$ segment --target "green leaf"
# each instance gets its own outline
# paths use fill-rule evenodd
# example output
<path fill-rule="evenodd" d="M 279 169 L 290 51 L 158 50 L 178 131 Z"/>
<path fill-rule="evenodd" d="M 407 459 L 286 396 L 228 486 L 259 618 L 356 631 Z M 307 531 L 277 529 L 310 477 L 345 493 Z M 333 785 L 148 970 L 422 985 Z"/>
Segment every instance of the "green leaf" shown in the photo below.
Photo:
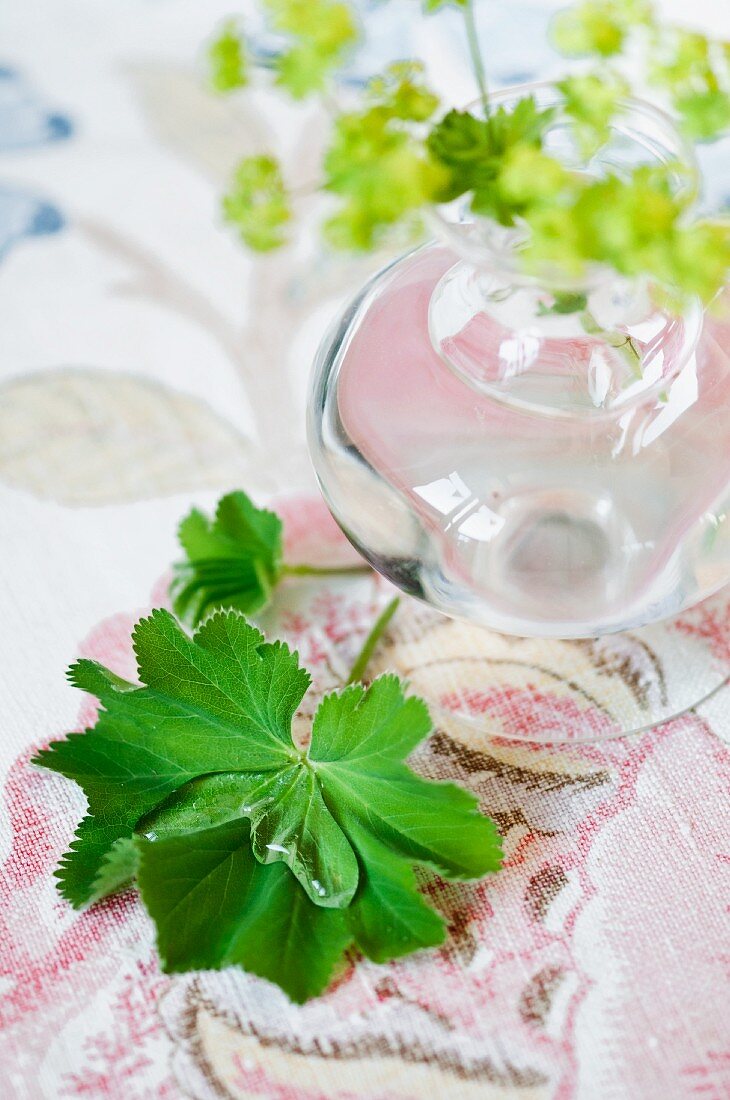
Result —
<path fill-rule="evenodd" d="M 404 699 L 399 681 L 391 675 L 377 679 L 367 690 L 355 685 L 322 701 L 316 715 L 309 758 L 293 768 L 285 768 L 275 776 L 220 776 L 202 778 L 182 789 L 165 804 L 166 813 L 180 815 L 181 827 L 209 827 L 242 812 L 251 817 L 253 850 L 263 863 L 282 856 L 306 889 L 313 880 L 324 887 L 324 892 L 308 889 L 309 897 L 319 904 L 342 904 L 342 879 L 351 882 L 348 871 L 353 848 L 365 873 L 359 897 L 372 898 L 381 890 L 394 897 L 393 906 L 415 914 L 431 938 L 442 923 L 415 892 L 411 864 L 422 861 L 448 877 L 477 877 L 500 866 L 500 842 L 492 823 L 476 812 L 476 798 L 454 785 L 425 781 L 409 770 L 401 761 L 430 731 L 430 720 L 424 704 L 416 698 Z M 388 943 L 381 938 L 380 951 L 401 950 L 403 938 Z M 319 786 L 342 831 L 335 832 L 333 820 L 325 808 Z M 310 801 L 312 788 L 318 792 L 313 809 Z M 409 950 L 421 945 L 420 939 L 412 940 Z M 353 847 L 342 848 L 345 835 Z M 344 901 L 352 900 L 353 886 Z"/>
<path fill-rule="evenodd" d="M 504 152 L 518 145 L 527 144 L 539 148 L 546 131 L 554 119 L 556 111 L 552 108 L 540 108 L 534 96 L 526 96 L 519 100 L 511 111 L 504 107 L 500 107 L 490 115 L 489 124 L 493 137 L 493 142 L 498 150 Z"/>
<path fill-rule="evenodd" d="M 337 943 L 344 935 L 344 928 L 349 929 L 349 939 L 354 938 L 362 951 L 377 962 L 442 943 L 445 937 L 445 921 L 425 901 L 417 891 L 411 864 L 374 838 L 366 829 L 353 822 L 349 830 L 356 839 L 358 851 L 366 855 L 355 902 L 344 911 L 344 925 L 333 924 L 338 931 Z M 140 822 L 139 831 L 145 840 L 159 841 L 186 834 L 186 841 L 196 853 L 210 850 L 212 839 L 219 840 L 224 834 L 220 826 L 241 821 L 241 815 L 253 799 L 262 796 L 245 787 L 247 776 L 232 774 L 205 777 L 188 784 Z M 159 901 L 168 907 L 171 900 L 169 890 L 163 891 L 155 870 L 148 883 L 141 883 L 153 917 Z M 148 845 L 141 850 L 148 853 L 147 866 L 162 867 L 169 851 L 184 853 L 184 847 L 154 851 Z M 200 880 L 199 864 L 186 868 L 181 857 L 180 864 L 190 890 Z M 174 944 L 175 952 L 201 951 L 197 931 L 190 945 Z M 199 965 L 224 965 L 217 955 L 207 953 Z M 324 929 L 313 914 L 309 918 L 317 929 Z M 164 942 L 161 947 L 162 958 L 169 958 Z M 185 963 L 176 955 L 176 963 L 184 969 Z M 267 881 L 263 872 L 257 879 L 261 884 Z M 223 909 L 220 898 L 216 897 L 214 905 Z M 168 869 L 165 873 L 165 881 L 175 872 Z M 306 916 L 306 909 L 300 909 L 300 919 Z M 165 896 L 157 899 L 158 887 Z M 255 840 L 252 835 L 250 842 L 255 850 Z M 192 836 L 196 831 L 205 835 Z M 244 859 L 237 854 L 231 858 Z"/>
<path fill-rule="evenodd" d="M 249 613 L 259 610 L 267 601 L 281 574 L 282 540 L 282 522 L 276 514 L 256 507 L 245 493 L 239 491 L 220 498 L 213 521 L 194 508 L 182 522 L 179 529 L 179 539 L 187 558 L 176 565 L 170 592 L 176 614 L 187 624 L 195 626 L 212 610 L 231 607 Z"/>
<path fill-rule="evenodd" d="M 157 947 L 165 972 L 236 965 L 278 984 L 293 1000 L 300 1003 L 321 992 L 329 983 L 334 967 L 353 938 L 342 911 L 313 906 L 287 869 L 280 864 L 264 867 L 252 856 L 248 821 L 239 818 L 214 828 L 151 842 L 142 838 L 138 840 L 140 859 L 139 884 L 143 900 L 157 927 Z"/>
<path fill-rule="evenodd" d="M 501 106 L 486 119 L 479 118 L 468 112 L 449 111 L 428 135 L 427 144 L 433 158 L 448 171 L 447 179 L 438 196 L 439 200 L 448 202 L 471 191 L 473 212 L 493 217 L 503 225 L 512 225 L 516 215 L 523 213 L 525 202 L 552 196 L 565 177 L 565 172 L 558 162 L 541 151 L 543 136 L 554 117 L 554 110 L 539 108 L 533 96 L 520 99 L 512 111 Z"/>
<path fill-rule="evenodd" d="M 432 724 L 425 704 L 417 697 L 405 699 L 401 682 L 395 675 L 385 674 L 367 688 L 355 683 L 340 692 L 325 696 L 318 707 L 314 721 L 309 756 L 320 765 L 347 763 L 364 771 L 375 768 L 384 761 L 401 761 L 429 734 Z"/>
<path fill-rule="evenodd" d="M 139 822 L 138 831 L 153 840 L 158 838 L 161 821 L 166 832 L 205 829 L 244 816 L 251 820 L 251 840 L 254 853 L 261 863 L 283 862 L 291 869 L 313 902 L 326 907 L 341 908 L 352 900 L 358 880 L 357 862 L 348 842 L 325 806 L 317 783 L 309 769 L 294 766 L 269 774 L 230 773 L 202 777 L 184 786 Z"/>
<path fill-rule="evenodd" d="M 392 928 L 384 922 L 377 946 L 369 934 L 361 945 L 374 957 L 400 954 L 436 940 L 438 920 L 423 914 L 424 905 L 413 884 L 411 865 L 420 862 L 449 878 L 474 878 L 498 869 L 501 862 L 501 842 L 493 822 L 478 813 L 476 797 L 455 785 L 424 780 L 409 769 L 402 761 L 430 731 L 430 717 L 421 699 L 405 699 L 399 679 L 386 675 L 376 680 L 367 690 L 356 684 L 337 695 L 325 696 L 314 718 L 309 758 L 320 782 L 325 800 L 357 855 L 361 868 L 360 890 L 351 912 L 360 913 L 364 929 L 372 929 L 378 897 L 387 897 L 394 913 L 402 915 Z M 411 922 L 411 936 L 405 932 Z"/>
<path fill-rule="evenodd" d="M 417 890 L 413 867 L 418 863 L 451 878 L 474 878 L 499 868 L 501 851 L 494 823 L 478 814 L 476 797 L 454 785 L 423 780 L 403 761 L 428 734 L 432 724 L 422 701 L 405 697 L 400 681 L 391 675 L 326 696 L 316 711 L 309 750 L 298 749 L 291 737 L 292 720 L 310 679 L 284 644 L 270 643 L 236 611 L 214 613 L 190 639 L 166 611 L 157 611 L 136 626 L 133 637 L 141 686 L 135 687 L 92 661 L 78 662 L 71 671 L 73 682 L 97 694 L 103 706 L 95 728 L 54 744 L 35 761 L 76 780 L 86 792 L 90 809 L 60 870 L 63 894 L 78 906 L 116 888 L 135 869 L 129 838 L 136 836 L 143 898 L 158 926 L 160 951 L 168 970 L 236 963 L 280 983 L 296 1000 L 321 989 L 346 946 L 353 940 L 373 959 L 382 960 L 442 942 L 445 925 Z"/>
<path fill-rule="evenodd" d="M 103 898 L 130 886 L 136 877 L 138 869 L 138 853 L 134 839 L 129 837 L 120 837 L 106 853 L 95 881 L 92 901 Z"/>
<path fill-rule="evenodd" d="M 109 894 L 114 893 L 120 884 L 114 869 L 116 865 L 115 853 L 122 854 L 129 850 L 123 846 L 131 841 L 134 823 L 122 813 L 113 813 L 110 822 L 100 815 L 96 817 L 86 816 L 80 823 L 68 851 L 63 855 L 55 872 L 60 894 L 76 908 L 90 904 Z M 47 766 L 40 753 L 34 762 Z"/>
<path fill-rule="evenodd" d="M 271 780 L 261 795 L 266 803 L 251 810 L 253 852 L 262 863 L 282 861 L 289 866 L 313 902 L 323 906 L 340 908 L 350 903 L 358 882 L 358 864 L 353 850 L 325 804 L 318 779 L 311 768 L 303 763 L 277 775 L 276 780 Z"/>
<path fill-rule="evenodd" d="M 437 124 L 428 135 L 428 145 L 434 157 L 449 168 L 472 173 L 481 165 L 489 165 L 489 179 L 494 178 L 495 170 L 494 165 L 489 162 L 495 151 L 490 127 L 488 122 L 473 115 L 469 112 L 452 109 Z M 469 190 L 468 186 L 463 190 Z"/>
<path fill-rule="evenodd" d="M 423 780 L 401 762 L 430 731 L 430 717 L 421 699 L 405 699 L 398 678 L 385 675 L 364 690 L 359 684 L 324 698 L 315 716 L 309 755 L 329 806 L 357 855 L 360 866 L 360 883 L 353 903 L 345 912 L 358 947 L 377 962 L 444 942 L 444 922 L 416 890 L 412 864 L 421 863 L 450 878 L 480 877 L 501 865 L 501 842 L 493 822 L 478 813 L 476 797 L 454 785 Z"/>
<path fill-rule="evenodd" d="M 60 876 L 64 895 L 76 906 L 90 902 L 104 855 L 118 838 L 132 835 L 138 821 L 174 791 L 201 774 L 228 771 L 273 772 L 298 758 L 290 737 L 291 720 L 309 684 L 309 677 L 284 643 L 265 644 L 262 634 L 235 613 L 213 615 L 190 640 L 167 611 L 159 610 L 137 624 L 133 637 L 140 675 L 147 686 L 132 689 L 92 662 L 80 662 L 71 669 L 73 683 L 100 695 L 104 707 L 93 729 L 54 743 L 36 756 L 34 761 L 77 781 L 87 795 L 90 814 L 64 863 Z"/>
<path fill-rule="evenodd" d="M 344 912 L 349 926 L 362 953 L 377 962 L 382 962 L 422 949 L 440 945 L 446 939 L 446 922 L 416 890 L 415 877 L 410 861 L 399 856 L 353 819 L 347 828 L 361 861 L 361 877 L 354 903 Z"/>

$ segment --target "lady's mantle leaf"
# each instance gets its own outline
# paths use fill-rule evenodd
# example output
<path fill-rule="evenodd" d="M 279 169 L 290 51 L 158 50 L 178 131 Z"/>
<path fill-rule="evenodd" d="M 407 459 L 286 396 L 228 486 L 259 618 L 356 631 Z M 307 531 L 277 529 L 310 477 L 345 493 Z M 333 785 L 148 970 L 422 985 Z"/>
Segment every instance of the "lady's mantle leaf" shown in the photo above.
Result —
<path fill-rule="evenodd" d="M 336 963 L 352 940 L 343 911 L 313 906 L 294 878 L 283 865 L 262 866 L 252 855 L 248 820 L 236 816 L 216 827 L 196 831 L 194 816 L 175 806 L 159 814 L 154 821 L 155 842 L 140 837 L 137 842 L 140 855 L 139 887 L 144 901 L 157 927 L 157 944 L 163 968 L 168 972 L 236 965 L 277 983 L 294 1001 L 302 1002 L 325 989 Z M 180 831 L 187 823 L 194 831 Z"/>
<path fill-rule="evenodd" d="M 93 900 L 98 900 L 124 889 L 132 884 L 137 875 L 139 862 L 137 848 L 133 838 L 121 837 L 112 846 L 105 855 L 94 885 Z"/>
<path fill-rule="evenodd" d="M 142 687 L 129 684 L 94 662 L 80 661 L 71 671 L 73 682 L 97 695 L 103 705 L 96 727 L 54 744 L 35 761 L 76 780 L 88 795 L 89 811 L 59 871 L 62 893 L 78 906 L 116 888 L 130 866 L 128 840 L 136 835 L 143 897 L 158 925 L 161 953 L 169 969 L 237 962 L 280 983 L 296 999 L 324 986 L 336 960 L 351 940 L 378 962 L 443 941 L 445 924 L 417 891 L 412 865 L 423 864 L 450 878 L 474 878 L 499 868 L 501 846 L 493 823 L 478 813 L 474 796 L 456 786 L 424 780 L 410 770 L 403 761 L 432 728 L 422 701 L 406 697 L 396 676 L 383 676 L 366 689 L 357 684 L 324 699 L 315 714 L 310 751 L 302 753 L 291 740 L 291 724 L 310 679 L 284 644 L 270 644 L 236 611 L 212 615 L 190 639 L 167 612 L 157 611 L 136 626 L 133 637 Z M 286 963 L 276 959 L 275 938 L 291 952 Z"/>
<path fill-rule="evenodd" d="M 347 831 L 362 861 L 363 869 L 355 901 L 345 912 L 348 925 L 363 953 L 378 963 L 424 948 L 436 946 L 444 942 L 446 931 L 444 919 L 430 907 L 415 887 L 415 877 L 410 861 L 399 856 L 354 820 Z"/>
<path fill-rule="evenodd" d="M 444 935 L 443 922 L 416 891 L 412 865 L 422 862 L 447 878 L 478 878 L 500 867 L 502 846 L 494 822 L 478 813 L 476 796 L 455 785 L 424 780 L 411 771 L 402 761 L 431 730 L 429 714 L 421 699 L 404 699 L 400 680 L 386 674 L 365 690 L 358 684 L 324 698 L 315 716 L 309 755 L 323 790 L 324 798 L 357 855 L 360 866 L 359 888 L 346 915 L 359 947 L 377 962 L 442 942 Z"/>
<path fill-rule="evenodd" d="M 70 852 L 64 857 L 58 873 L 63 895 L 77 907 L 89 903 L 104 855 L 119 837 L 132 835 L 138 821 L 173 792 L 198 775 L 237 770 L 246 773 L 277 772 L 300 758 L 290 738 L 291 720 L 309 684 L 309 677 L 284 643 L 265 643 L 262 635 L 236 613 L 218 614 L 208 619 L 191 640 L 167 611 L 157 610 L 137 624 L 133 636 L 140 677 L 147 686 L 135 687 L 114 676 L 94 661 L 81 660 L 70 669 L 71 683 L 97 696 L 103 707 L 95 728 L 53 744 L 36 757 L 36 762 L 77 781 L 88 797 L 90 817 L 84 818 Z"/>
<path fill-rule="evenodd" d="M 453 784 L 424 780 L 411 771 L 402 761 L 432 729 L 427 709 L 419 698 L 404 699 L 401 682 L 393 675 L 384 675 L 366 689 L 356 684 L 323 700 L 315 716 L 309 755 L 323 788 L 325 799 L 346 832 L 353 821 L 410 861 L 426 863 L 448 878 L 476 878 L 497 868 L 500 856 L 499 842 L 493 823 L 478 813 L 476 796 Z"/>
<path fill-rule="evenodd" d="M 179 529 L 179 538 L 187 559 L 175 565 L 175 574 L 170 589 L 174 610 L 181 620 L 191 626 L 196 626 L 212 610 L 224 607 L 251 613 L 261 608 L 266 602 L 281 573 L 282 541 L 282 522 L 276 514 L 256 507 L 244 492 L 237 491 L 220 498 L 213 521 L 194 508 L 182 522 Z"/>

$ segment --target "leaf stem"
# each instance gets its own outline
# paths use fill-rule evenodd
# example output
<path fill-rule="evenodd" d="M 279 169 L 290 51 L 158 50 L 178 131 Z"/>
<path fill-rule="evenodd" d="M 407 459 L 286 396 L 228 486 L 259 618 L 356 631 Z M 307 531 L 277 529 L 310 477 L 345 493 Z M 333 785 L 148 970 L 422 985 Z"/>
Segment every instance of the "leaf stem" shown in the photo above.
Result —
<path fill-rule="evenodd" d="M 295 576 L 325 576 L 348 575 L 362 575 L 370 573 L 371 569 L 368 565 L 336 566 L 315 566 L 304 564 L 283 564 L 281 571 L 282 575 Z"/>
<path fill-rule="evenodd" d="M 466 0 L 464 7 L 464 14 L 470 57 L 474 74 L 478 87 L 485 118 L 488 119 L 490 114 L 489 99 L 485 67 L 479 43 L 474 10 L 474 0 Z"/>
<path fill-rule="evenodd" d="M 634 379 L 639 380 L 643 379 L 642 364 L 642 357 L 633 340 L 629 335 L 616 331 L 611 331 L 604 328 L 598 323 L 593 315 L 587 308 L 580 312 L 579 318 L 581 325 L 586 333 L 603 339 L 606 344 L 615 349 L 627 364 Z"/>
<path fill-rule="evenodd" d="M 347 681 L 348 685 L 361 680 L 372 655 L 383 634 L 394 615 L 400 602 L 399 597 L 394 597 L 386 606 L 376 620 L 366 638 L 351 668 Z"/>

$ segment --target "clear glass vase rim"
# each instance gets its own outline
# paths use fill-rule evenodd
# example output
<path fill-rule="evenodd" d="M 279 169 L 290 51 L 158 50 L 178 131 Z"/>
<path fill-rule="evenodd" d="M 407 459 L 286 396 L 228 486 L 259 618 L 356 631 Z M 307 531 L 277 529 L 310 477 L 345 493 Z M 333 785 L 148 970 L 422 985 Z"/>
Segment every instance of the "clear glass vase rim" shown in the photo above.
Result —
<path fill-rule="evenodd" d="M 537 273 L 525 271 L 514 262 L 509 263 L 507 251 L 496 255 L 497 247 L 483 240 L 477 240 L 464 231 L 470 226 L 481 224 L 497 227 L 498 223 L 478 215 L 467 221 L 456 221 L 444 212 L 455 204 L 429 206 L 425 214 L 435 235 L 452 249 L 462 261 L 476 268 L 494 272 L 496 268 L 509 275 L 515 286 L 550 286 L 552 282 L 558 289 L 575 290 L 590 289 L 617 277 L 616 273 L 596 265 L 574 280 L 559 276 L 551 278 L 549 273 Z M 700 176 L 699 166 L 693 147 L 683 135 L 670 115 L 656 104 L 637 96 L 628 96 L 620 99 L 617 119 L 628 115 L 643 116 L 661 126 L 667 136 L 666 145 L 676 145 L 677 155 L 672 160 L 680 160 L 686 168 L 687 188 L 692 198 L 697 195 Z M 515 85 L 490 93 L 489 106 L 499 106 L 506 102 L 522 99 L 534 94 L 540 96 L 544 105 L 559 105 L 563 98 L 556 81 L 547 80 Z M 482 101 L 478 99 L 467 104 L 465 110 L 483 109 Z"/>

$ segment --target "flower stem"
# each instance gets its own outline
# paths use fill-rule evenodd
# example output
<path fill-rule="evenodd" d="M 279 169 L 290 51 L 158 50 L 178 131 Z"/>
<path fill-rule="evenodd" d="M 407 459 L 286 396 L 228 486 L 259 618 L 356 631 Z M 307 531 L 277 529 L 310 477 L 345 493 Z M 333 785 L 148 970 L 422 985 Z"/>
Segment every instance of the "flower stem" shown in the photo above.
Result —
<path fill-rule="evenodd" d="M 628 365 L 632 376 L 636 380 L 641 380 L 643 376 L 642 371 L 642 356 L 631 337 L 621 332 L 607 330 L 598 324 L 592 313 L 587 309 L 583 309 L 580 314 L 579 318 L 581 325 L 586 333 L 603 339 L 606 344 L 615 349 Z"/>
<path fill-rule="evenodd" d="M 360 681 L 376 647 L 399 605 L 400 599 L 396 596 L 385 607 L 375 622 L 367 636 L 356 659 L 351 668 L 347 681 L 348 685 Z"/>
<path fill-rule="evenodd" d="M 315 566 L 304 564 L 284 564 L 281 571 L 284 576 L 326 576 L 349 575 L 364 575 L 372 572 L 368 565 L 336 566 Z"/>
<path fill-rule="evenodd" d="M 489 104 L 489 98 L 485 67 L 479 43 L 474 10 L 474 0 L 466 0 L 464 7 L 464 14 L 467 38 L 472 66 L 479 91 L 485 118 L 488 119 L 490 111 Z"/>

